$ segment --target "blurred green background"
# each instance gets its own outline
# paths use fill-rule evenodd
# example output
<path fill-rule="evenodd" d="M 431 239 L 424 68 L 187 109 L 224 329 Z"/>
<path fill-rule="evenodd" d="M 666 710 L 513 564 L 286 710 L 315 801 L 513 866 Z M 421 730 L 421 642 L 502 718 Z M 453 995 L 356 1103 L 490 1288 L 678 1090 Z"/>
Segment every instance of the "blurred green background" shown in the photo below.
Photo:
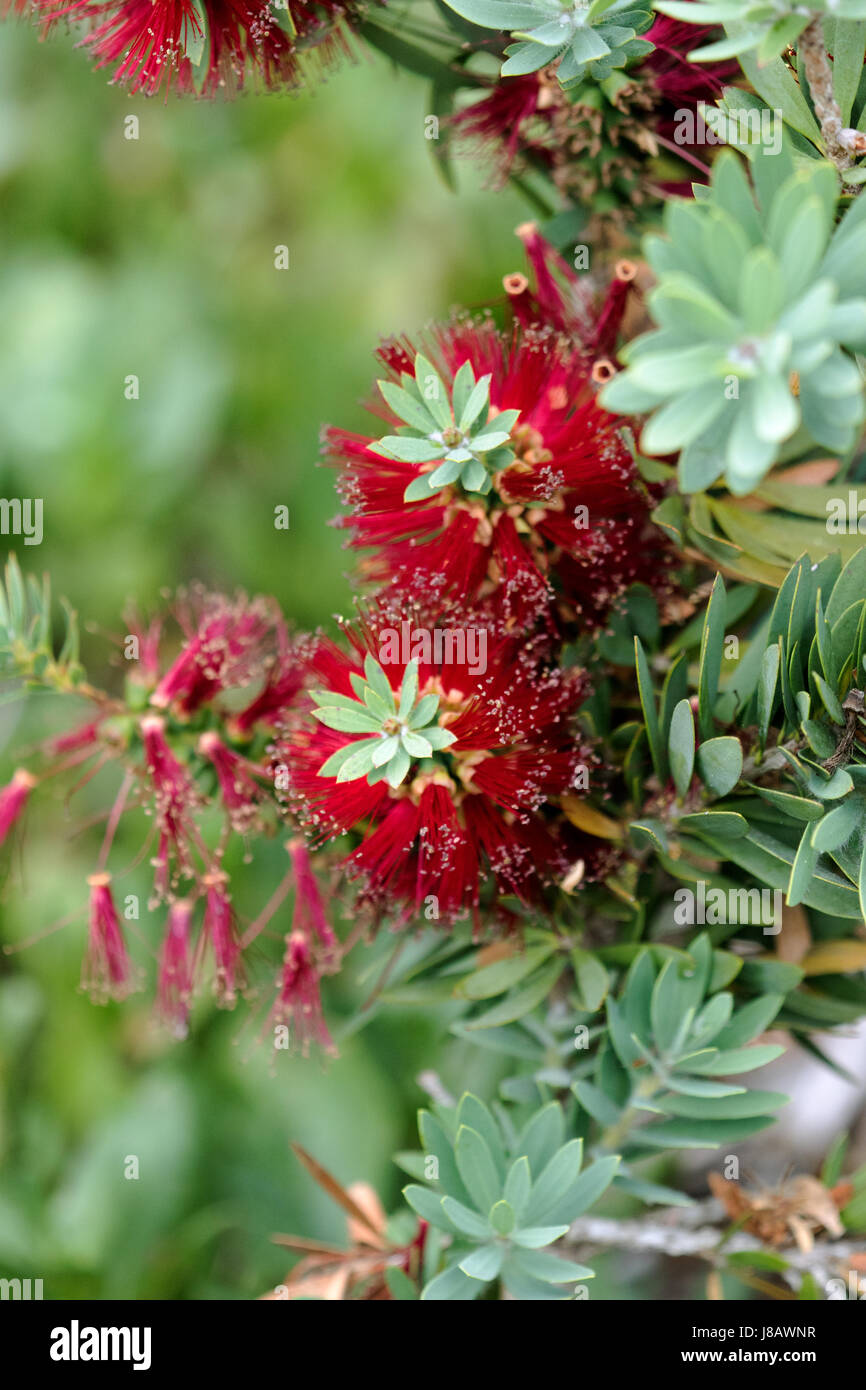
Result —
<path fill-rule="evenodd" d="M 84 641 L 84 661 L 95 680 L 111 680 L 103 631 L 118 633 L 126 599 L 152 609 L 160 592 L 195 578 L 219 589 L 274 593 L 299 625 L 315 625 L 348 606 L 347 558 L 327 520 L 337 511 L 331 474 L 315 466 L 322 423 L 360 428 L 379 335 L 415 329 L 454 304 L 478 305 L 499 295 L 502 275 L 522 264 L 513 228 L 527 213 L 515 194 L 485 192 L 464 168 L 460 204 L 441 182 L 424 136 L 425 86 L 367 57 L 301 97 L 250 95 L 229 103 L 132 99 L 108 84 L 62 31 L 45 44 L 23 23 L 0 25 L 0 496 L 44 498 L 44 543 L 16 549 L 26 569 L 47 570 L 93 630 Z M 490 1055 L 445 1044 L 447 1012 L 382 1012 L 343 1041 L 338 1062 L 280 1058 L 275 1078 L 244 1009 L 226 1016 L 203 1004 L 191 1040 L 176 1046 L 154 1031 L 149 1010 L 153 984 L 123 1007 L 96 1008 L 76 990 L 85 931 L 82 903 L 102 833 L 87 823 L 110 803 L 115 783 L 108 777 L 87 787 L 65 812 L 60 787 L 31 809 L 23 843 L 3 858 L 2 938 L 17 943 L 74 914 L 64 928 L 0 963 L 0 1276 L 44 1278 L 45 1298 L 249 1298 L 282 1280 L 288 1261 L 267 1239 L 274 1230 L 338 1239 L 343 1221 L 289 1154 L 289 1138 L 299 1139 L 344 1182 L 367 1178 L 394 1207 L 401 1182 L 389 1154 L 413 1143 L 418 1071 L 434 1067 L 457 1092 L 468 1084 L 490 1094 Z M 0 706 L 0 767 L 4 781 L 26 745 L 67 725 L 71 713 L 51 698 Z M 258 846 L 238 892 L 240 909 L 254 916 L 284 870 L 280 847 Z M 356 980 L 364 949 L 326 998 L 335 1032 L 371 986 Z M 158 929 L 143 911 L 134 952 L 145 963 Z M 144 837 L 132 823 L 116 848 L 119 863 L 133 861 Z M 141 869 L 124 879 L 124 891 L 147 894 Z M 290 507 L 291 529 L 274 530 L 273 508 Z M 277 245 L 289 246 L 290 270 L 273 268 Z M 123 1178 L 126 1156 L 138 1156 L 140 1179 Z M 138 375 L 140 399 L 125 399 L 124 381 Z M 129 115 L 139 118 L 139 140 L 123 138 Z"/>

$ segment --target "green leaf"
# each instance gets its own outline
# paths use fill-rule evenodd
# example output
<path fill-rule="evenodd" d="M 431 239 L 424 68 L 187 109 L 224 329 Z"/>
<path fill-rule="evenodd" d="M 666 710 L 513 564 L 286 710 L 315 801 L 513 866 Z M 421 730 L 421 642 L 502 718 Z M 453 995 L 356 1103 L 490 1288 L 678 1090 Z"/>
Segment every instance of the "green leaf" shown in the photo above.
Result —
<path fill-rule="evenodd" d="M 526 1225 L 563 1224 L 572 1218 L 548 1219 L 577 1180 L 582 1166 L 583 1139 L 575 1139 L 560 1148 L 534 1182 L 523 1220 Z"/>
<path fill-rule="evenodd" d="M 571 955 L 580 1007 L 583 1012 L 594 1013 L 603 1005 L 609 986 L 609 977 L 605 968 L 593 953 L 582 948 L 573 948 Z"/>
<path fill-rule="evenodd" d="M 490 1244 L 475 1250 L 461 1261 L 459 1267 L 468 1277 L 485 1282 L 489 1282 L 498 1277 L 505 1257 L 505 1249 L 499 1244 Z"/>
<path fill-rule="evenodd" d="M 725 586 L 721 576 L 717 574 L 706 612 L 701 645 L 698 689 L 699 693 L 698 719 L 702 739 L 711 739 L 714 729 L 714 711 L 724 647 L 726 602 Z"/>
<path fill-rule="evenodd" d="M 418 1300 L 419 1295 L 416 1286 L 406 1273 L 398 1267 L 391 1265 L 386 1268 L 385 1276 L 389 1291 L 394 1299 L 400 1301 Z"/>
<path fill-rule="evenodd" d="M 471 1279 L 460 1270 L 459 1265 L 455 1263 L 430 1281 L 423 1290 L 421 1296 L 421 1301 L 468 1301 L 476 1298 L 482 1287 L 479 1281 Z"/>
<path fill-rule="evenodd" d="M 685 797 L 690 785 L 694 768 L 695 750 L 695 738 L 694 719 L 689 699 L 683 699 L 675 707 L 671 719 L 668 743 L 668 754 L 671 771 L 677 793 L 680 798 Z"/>
<path fill-rule="evenodd" d="M 661 736 L 649 664 L 639 636 L 634 637 L 638 689 L 644 716 L 650 753 L 657 776 L 662 783 L 667 780 L 667 760 Z"/>
<path fill-rule="evenodd" d="M 502 1184 L 495 1162 L 486 1143 L 478 1132 L 462 1124 L 457 1132 L 454 1151 L 460 1175 L 474 1202 L 480 1211 L 488 1211 L 501 1196 Z"/>
<path fill-rule="evenodd" d="M 403 1195 L 406 1201 L 421 1218 L 440 1229 L 453 1234 L 459 1229 L 450 1218 L 442 1205 L 443 1199 L 429 1188 L 413 1184 L 403 1189 Z"/>
<path fill-rule="evenodd" d="M 544 1219 L 555 1224 L 561 1222 L 570 1224 L 591 1207 L 609 1187 L 617 1172 L 621 1161 L 619 1155 L 610 1155 L 598 1159 L 582 1171 L 566 1192 L 547 1210 Z"/>
<path fill-rule="evenodd" d="M 460 993 L 471 999 L 478 1000 L 489 998 L 502 993 L 516 985 L 551 955 L 556 945 L 552 942 L 528 948 L 518 954 L 484 967 L 465 978 L 460 985 Z"/>
<path fill-rule="evenodd" d="M 489 1150 L 501 1180 L 505 1179 L 506 1168 L 505 1155 L 500 1130 L 490 1111 L 478 1098 L 469 1092 L 465 1092 L 458 1105 L 456 1117 L 458 1127 L 464 1125 L 476 1131 L 483 1139 Z"/>
<path fill-rule="evenodd" d="M 565 967 L 565 961 L 560 958 L 551 962 L 529 981 L 523 989 L 518 991 L 479 1017 L 469 1021 L 464 1025 L 468 1029 L 477 1029 L 497 1027 L 503 1024 L 512 1022 L 528 1013 L 547 997 Z"/>
<path fill-rule="evenodd" d="M 517 1147 L 521 1154 L 527 1158 L 532 1173 L 539 1174 L 563 1144 L 565 1127 L 562 1109 L 558 1103 L 552 1101 L 535 1113 L 526 1125 L 518 1140 Z"/>
<path fill-rule="evenodd" d="M 776 1059 L 784 1053 L 784 1048 L 779 1045 L 766 1044 L 715 1052 L 704 1060 L 690 1064 L 690 1070 L 708 1076 L 724 1076 L 741 1074 L 761 1067 Z"/>
<path fill-rule="evenodd" d="M 767 1030 L 784 1002 L 783 993 L 768 993 L 763 997 L 750 1001 L 737 1011 L 731 1021 L 714 1039 L 714 1045 L 722 1051 L 729 1049 L 740 1049 Z"/>
<path fill-rule="evenodd" d="M 774 1122 L 773 1117 L 755 1117 L 738 1120 L 672 1119 L 649 1125 L 640 1130 L 641 1142 L 653 1147 L 698 1149 L 715 1148 L 726 1143 L 739 1141 L 761 1131 Z"/>
<path fill-rule="evenodd" d="M 731 736 L 722 736 L 707 740 L 699 745 L 697 752 L 697 763 L 699 775 L 706 786 L 717 796 L 725 796 L 734 789 L 740 779 L 743 763 L 742 747 L 738 739 Z"/>
<path fill-rule="evenodd" d="M 733 812 L 709 810 L 683 816 L 679 823 L 681 829 L 702 832 L 706 832 L 725 837 L 742 837 L 748 833 L 749 826 L 743 815 Z"/>

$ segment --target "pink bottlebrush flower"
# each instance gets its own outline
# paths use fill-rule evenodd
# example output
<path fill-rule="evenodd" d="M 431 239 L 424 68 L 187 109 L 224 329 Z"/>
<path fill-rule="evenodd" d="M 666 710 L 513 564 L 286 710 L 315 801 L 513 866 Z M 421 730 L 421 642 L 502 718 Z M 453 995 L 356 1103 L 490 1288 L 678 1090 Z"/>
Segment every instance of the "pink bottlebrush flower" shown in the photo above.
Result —
<path fill-rule="evenodd" d="M 263 686 L 259 693 L 245 709 L 230 718 L 229 724 L 232 734 L 240 739 L 248 737 L 259 722 L 273 728 L 282 724 L 298 698 L 304 682 L 306 642 L 300 641 L 290 645 L 280 624 L 277 631 L 281 649 L 269 665 Z"/>
<path fill-rule="evenodd" d="M 231 601 L 219 595 L 199 595 L 193 611 L 182 615 L 189 637 L 181 653 L 160 681 L 151 698 L 151 704 L 158 708 L 175 707 L 180 714 L 191 714 L 222 692 L 250 684 L 257 676 L 265 662 L 276 619 L 273 604 L 263 599 L 249 600 L 243 596 Z"/>
<path fill-rule="evenodd" d="M 301 933 L 308 941 L 317 940 L 330 960 L 335 960 L 339 952 L 339 942 L 326 914 L 320 891 L 312 869 L 309 852 L 303 840 L 297 837 L 290 841 L 287 847 L 291 858 L 294 876 L 295 895 L 292 928 L 293 933 Z"/>
<path fill-rule="evenodd" d="M 297 716 L 278 750 L 288 769 L 292 809 L 320 843 L 353 831 L 363 838 L 346 862 L 348 872 L 362 883 L 362 897 L 379 910 L 397 909 L 402 920 L 414 915 L 448 923 L 477 911 L 484 895 L 511 894 L 525 903 L 540 904 L 545 884 L 566 873 L 576 857 L 569 831 L 553 813 L 551 803 L 570 788 L 585 752 L 569 724 L 585 690 L 581 674 L 543 667 L 524 637 L 503 640 L 492 628 L 484 631 L 486 661 L 469 661 L 458 651 L 424 652 L 423 633 L 373 626 L 370 617 L 356 629 L 347 629 L 349 652 L 323 639 L 310 663 L 317 685 L 318 723 Z M 328 692 L 344 703 L 363 690 L 371 671 L 369 657 L 384 656 L 377 680 L 386 680 L 403 713 L 362 739 L 329 726 Z M 370 775 L 356 775 L 346 760 L 399 735 L 402 724 L 412 728 L 423 719 L 420 741 L 410 734 L 405 774 L 394 786 L 382 777 L 382 764 Z M 417 675 L 417 717 L 410 715 L 403 683 L 414 681 L 413 664 Z M 394 635 L 404 654 L 393 651 Z"/>
<path fill-rule="evenodd" d="M 219 871 L 204 875 L 203 884 L 206 890 L 206 904 L 200 945 L 204 949 L 208 944 L 212 949 L 215 967 L 214 989 L 219 1006 L 229 1008 L 234 1006 L 238 990 L 244 988 L 245 982 L 241 965 L 241 946 L 237 931 L 231 902 L 226 891 L 227 875 Z"/>
<path fill-rule="evenodd" d="M 240 834 L 247 834 L 257 822 L 259 806 L 264 794 L 260 780 L 265 774 L 242 756 L 227 747 L 216 732 L 209 731 L 201 735 L 198 744 L 198 751 L 212 763 L 219 783 L 222 800 L 233 828 Z"/>
<path fill-rule="evenodd" d="M 138 987 L 137 977 L 131 965 L 124 940 L 121 926 L 111 892 L 111 876 L 107 873 L 95 873 L 87 879 L 90 890 L 90 915 L 87 947 L 81 975 L 81 988 L 90 994 L 95 1003 L 105 1003 L 110 999 L 121 1000 Z"/>
<path fill-rule="evenodd" d="M 194 904 L 189 900 L 180 900 L 172 903 L 169 910 L 165 934 L 159 955 L 158 984 L 158 1012 L 177 1039 L 185 1037 L 188 1030 L 189 1004 L 193 988 L 189 946 L 190 928 Z"/>
<path fill-rule="evenodd" d="M 49 26 L 62 17 L 91 30 L 82 43 L 94 54 L 96 68 L 113 67 L 113 82 L 127 84 L 131 92 L 153 95 L 162 88 L 211 96 L 242 89 L 249 75 L 268 87 L 298 86 L 302 79 L 302 61 L 312 55 L 320 70 L 328 69 L 341 55 L 349 54 L 345 28 L 357 12 L 356 5 L 338 0 L 291 0 L 278 12 L 263 0 L 203 0 L 200 7 L 187 0 L 35 0 L 35 10 Z"/>
<path fill-rule="evenodd" d="M 286 938 L 286 949 L 280 974 L 277 981 L 278 994 L 268 1019 L 268 1026 L 272 1029 L 279 1027 L 291 1028 L 295 1042 L 300 1048 L 304 1056 L 308 1055 L 311 1043 L 317 1043 L 326 1053 L 337 1054 L 323 1015 L 318 970 L 314 962 L 308 939 L 302 931 L 292 931 Z"/>
<path fill-rule="evenodd" d="M 472 605 L 489 600 L 506 625 L 524 626 L 556 614 L 561 624 L 598 624 L 627 586 L 639 579 L 654 585 L 664 578 L 662 534 L 649 524 L 649 500 L 615 418 L 598 408 L 591 353 L 549 328 L 532 326 L 501 333 L 489 319 L 458 319 L 426 336 L 421 357 L 407 341 L 389 341 L 377 353 L 387 372 L 381 392 L 413 382 L 419 361 L 429 359 L 447 391 L 457 392 L 458 375 L 467 365 L 477 383 L 489 378 L 489 429 L 496 430 L 499 415 L 508 422 L 506 463 L 497 465 L 492 454 L 482 491 L 469 490 L 461 477 L 421 496 L 414 490 L 439 473 L 439 462 L 408 462 L 381 452 L 403 420 L 380 402 L 370 407 L 386 420 L 385 441 L 332 428 L 325 432 L 325 457 L 340 470 L 338 492 L 352 514 L 337 521 L 351 532 L 351 546 L 375 550 L 362 564 L 362 574 L 378 586 L 389 586 L 410 601 Z"/>
<path fill-rule="evenodd" d="M 88 749 L 95 749 L 99 740 L 100 720 L 93 720 L 50 740 L 46 747 L 46 751 L 53 756 L 59 756 Z"/>
<path fill-rule="evenodd" d="M 30 794 L 37 783 L 36 777 L 25 769 L 17 769 L 10 782 L 0 792 L 0 846 L 4 843 L 10 832 L 21 816 Z"/>
<path fill-rule="evenodd" d="M 158 616 L 146 621 L 140 616 L 135 608 L 129 608 L 123 616 L 128 630 L 123 642 L 123 654 L 129 682 L 149 690 L 157 685 L 160 671 L 160 649 L 163 625 L 162 617 Z M 128 646 L 128 638 L 134 638 L 137 656 L 133 656 Z"/>
<path fill-rule="evenodd" d="M 186 768 L 176 757 L 169 746 L 165 733 L 165 720 L 154 714 L 142 717 L 139 725 L 144 751 L 146 770 L 154 797 L 156 816 L 160 836 L 158 853 L 155 862 L 157 869 L 156 896 L 164 896 L 171 884 L 172 860 L 176 861 L 179 872 L 187 876 L 192 872 L 189 843 L 192 826 L 191 813 L 198 804 L 199 799 Z"/>

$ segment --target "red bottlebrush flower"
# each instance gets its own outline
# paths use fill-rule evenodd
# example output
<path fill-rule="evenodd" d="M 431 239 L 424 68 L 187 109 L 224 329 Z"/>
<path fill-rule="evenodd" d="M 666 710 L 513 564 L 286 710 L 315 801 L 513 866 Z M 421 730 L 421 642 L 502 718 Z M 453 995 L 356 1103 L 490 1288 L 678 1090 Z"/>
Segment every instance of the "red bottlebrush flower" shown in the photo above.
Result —
<path fill-rule="evenodd" d="M 138 986 L 129 958 L 111 891 L 111 876 L 107 873 L 97 873 L 87 878 L 90 889 L 90 918 L 87 948 L 81 974 L 81 988 L 89 993 L 96 1003 L 104 1003 L 111 999 L 119 1000 L 124 998 Z"/>
<path fill-rule="evenodd" d="M 246 759 L 226 746 L 216 732 L 208 731 L 201 736 L 198 742 L 198 751 L 212 763 L 219 783 L 222 800 L 233 828 L 241 834 L 246 834 L 254 827 L 258 818 L 258 808 L 263 796 L 263 790 L 257 778 L 262 778 L 265 774 Z"/>
<path fill-rule="evenodd" d="M 4 843 L 13 827 L 20 818 L 30 794 L 37 783 L 37 779 L 25 769 L 17 769 L 9 783 L 0 792 L 0 846 Z"/>
<path fill-rule="evenodd" d="M 160 836 L 159 848 L 155 863 L 157 869 L 156 898 L 166 895 L 170 886 L 172 859 L 176 860 L 179 871 L 187 876 L 191 870 L 189 843 L 192 827 L 191 814 L 199 799 L 186 769 L 169 747 L 165 734 L 165 720 L 154 714 L 143 717 L 139 724 L 144 750 L 146 768 L 153 793 Z"/>
<path fill-rule="evenodd" d="M 243 88 L 249 74 L 268 87 L 299 86 L 304 62 L 312 52 L 320 70 L 327 70 L 340 56 L 350 54 L 345 31 L 357 12 L 356 6 L 343 0 L 287 0 L 279 9 L 262 0 L 104 0 L 35 0 L 35 10 L 48 27 L 61 18 L 90 29 L 82 44 L 91 51 L 97 68 L 113 67 L 113 82 L 127 84 L 131 92 L 153 95 L 162 88 L 213 96 L 220 90 L 232 92 Z"/>
<path fill-rule="evenodd" d="M 181 653 L 160 681 L 151 698 L 151 703 L 158 708 L 175 707 L 179 714 L 191 714 L 223 691 L 246 686 L 256 679 L 266 660 L 266 647 L 271 638 L 277 619 L 273 605 L 264 599 L 249 600 L 242 596 L 232 601 L 218 595 L 199 595 L 191 611 L 180 614 L 188 633 L 188 639 Z"/>
<path fill-rule="evenodd" d="M 203 928 L 200 943 L 203 948 L 209 944 L 212 949 L 215 967 L 215 977 L 214 988 L 218 1004 L 222 1007 L 230 1008 L 234 1006 L 238 989 L 243 989 L 245 982 L 241 965 L 241 945 L 237 932 L 231 902 L 225 887 L 228 881 L 227 875 L 221 872 L 214 872 L 204 876 L 203 883 L 206 889 L 206 902 Z"/>
<path fill-rule="evenodd" d="M 267 1023 L 272 1028 L 283 1027 L 292 1029 L 295 1042 L 306 1057 L 309 1053 L 311 1043 L 317 1043 L 325 1052 L 337 1053 L 323 1016 L 319 982 L 320 977 L 306 935 L 300 931 L 293 931 L 286 938 L 286 949 L 278 982 L 278 993 Z"/>
<path fill-rule="evenodd" d="M 566 872 L 574 857 L 545 805 L 571 787 L 583 753 L 568 724 L 583 694 L 582 679 L 577 673 L 543 669 L 525 639 L 503 639 L 491 629 L 373 627 L 369 618 L 356 632 L 349 628 L 350 651 L 322 639 L 312 660 L 313 674 L 325 689 L 315 693 L 317 724 L 297 718 L 279 751 L 288 769 L 291 802 L 301 822 L 315 829 L 318 840 L 332 839 L 352 830 L 364 833 L 361 843 L 346 861 L 350 875 L 362 881 L 364 898 L 378 909 L 396 908 L 402 919 L 418 914 L 449 923 L 478 908 L 484 888 L 537 904 L 545 883 Z"/>
<path fill-rule="evenodd" d="M 545 168 L 558 188 L 575 201 L 588 201 L 597 193 L 613 188 L 618 195 L 617 217 L 628 216 L 629 194 L 637 203 L 643 198 L 644 164 L 660 143 L 704 170 L 706 163 L 693 149 L 674 141 L 674 117 L 685 110 L 695 114 L 700 104 L 713 102 L 741 73 L 736 61 L 705 64 L 690 63 L 686 55 L 721 32 L 707 25 L 693 25 L 659 15 L 644 37 L 656 47 L 616 75 L 603 92 L 595 82 L 564 92 L 552 66 L 528 75 L 497 79 L 487 94 L 458 111 L 448 122 L 459 142 L 469 149 L 493 153 L 496 183 L 501 186 L 511 174 L 528 164 Z M 683 182 L 684 194 L 690 192 L 690 183 Z"/>
<path fill-rule="evenodd" d="M 591 355 L 550 329 L 515 326 L 512 332 L 501 333 L 490 320 L 457 320 L 433 332 L 424 344 L 430 361 L 406 342 L 388 342 L 378 354 L 388 373 L 380 388 L 389 405 L 373 407 L 389 422 L 383 441 L 330 428 L 325 435 L 326 458 L 341 470 L 338 491 L 353 514 L 337 523 L 351 530 L 351 545 L 377 551 L 361 568 L 366 578 L 429 605 L 455 600 L 465 606 L 491 599 L 506 625 L 523 625 L 545 618 L 555 604 L 560 622 L 601 622 L 618 596 L 637 578 L 655 584 L 660 578 L 661 535 L 648 524 L 648 500 L 616 421 L 596 404 Z M 471 429 L 459 429 L 460 402 L 486 382 L 489 409 Z M 425 389 L 437 391 L 440 422 L 434 424 L 419 411 Z M 416 437 L 394 434 L 408 419 Z"/>
<path fill-rule="evenodd" d="M 185 1037 L 188 1030 L 189 1002 L 193 987 L 189 948 L 189 934 L 194 904 L 187 899 L 172 903 L 169 910 L 165 936 L 160 950 L 158 976 L 158 1012 L 177 1039 Z"/>
<path fill-rule="evenodd" d="M 339 951 L 339 942 L 328 920 L 317 882 L 313 872 L 307 847 L 301 839 L 295 837 L 287 846 L 291 858 L 294 876 L 295 896 L 292 931 L 301 933 L 307 941 L 317 940 L 328 956 L 335 959 Z"/>

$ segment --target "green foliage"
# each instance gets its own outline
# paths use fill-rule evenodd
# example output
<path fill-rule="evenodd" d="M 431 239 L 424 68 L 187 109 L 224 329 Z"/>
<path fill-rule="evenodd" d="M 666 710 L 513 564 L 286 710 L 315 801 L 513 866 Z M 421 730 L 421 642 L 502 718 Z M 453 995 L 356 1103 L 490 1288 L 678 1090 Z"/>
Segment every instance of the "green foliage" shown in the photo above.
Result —
<path fill-rule="evenodd" d="M 497 1279 L 515 1298 L 535 1301 L 568 1299 L 571 1285 L 593 1276 L 593 1271 L 550 1252 L 550 1248 L 610 1185 L 620 1159 L 609 1155 L 584 1167 L 582 1139 L 565 1142 L 565 1120 L 561 1107 L 554 1101 L 536 1110 L 518 1132 L 505 1112 L 496 1115 L 474 1096 L 466 1092 L 455 1110 L 420 1111 L 419 1130 L 424 1152 L 420 1171 L 434 1159 L 436 1175 L 427 1186 L 412 1184 L 403 1193 L 416 1213 L 451 1238 L 444 1269 L 424 1287 L 422 1300 L 471 1300 Z"/>
<path fill-rule="evenodd" d="M 679 0 L 654 0 L 654 8 L 664 14 L 694 24 L 724 25 L 728 32 L 728 37 L 704 46 L 688 56 L 694 61 L 715 61 L 756 51 L 759 63 L 767 63 L 797 41 L 814 17 L 846 21 L 866 19 L 866 0 L 810 0 L 807 6 L 791 0 L 694 0 L 690 3 Z"/>
<path fill-rule="evenodd" d="M 512 463 L 514 452 L 507 446 L 520 412 L 516 410 L 501 411 L 490 421 L 489 374 L 476 381 L 472 366 L 468 361 L 460 367 L 449 390 L 432 364 L 420 353 L 415 357 L 415 377 L 402 373 L 402 386 L 382 380 L 377 384 L 386 402 L 405 424 L 398 435 L 384 437 L 369 447 L 383 456 L 417 464 L 443 460 L 435 470 L 421 473 L 404 491 L 405 501 L 425 500 L 449 485 L 459 484 L 465 491 L 486 495 L 492 488 L 492 475 Z"/>
<path fill-rule="evenodd" d="M 653 44 L 637 36 L 650 27 L 653 18 L 648 0 L 475 0 L 445 0 L 458 15 L 482 27 L 507 31 L 518 41 L 506 48 L 507 60 L 500 69 L 504 77 L 531 73 L 555 63 L 557 76 L 564 89 L 574 88 L 589 77 L 601 83 L 633 59 L 652 51 Z"/>
<path fill-rule="evenodd" d="M 455 741 L 455 735 L 435 722 L 440 700 L 434 693 L 419 699 L 417 662 L 412 661 L 407 665 L 397 697 L 382 667 L 369 653 L 365 659 L 365 679 L 353 674 L 351 679 L 358 698 L 354 699 L 329 691 L 312 692 L 318 707 L 313 715 L 327 727 L 341 732 L 362 733 L 367 736 L 349 742 L 329 757 L 319 770 L 319 776 L 335 776 L 338 782 L 347 782 L 366 777 L 370 785 L 385 779 L 391 787 L 397 787 L 404 781 L 414 761 L 432 758 L 434 751 L 445 749 Z"/>
<path fill-rule="evenodd" d="M 728 664 L 724 690 L 720 686 L 726 623 L 726 590 L 718 576 L 703 619 L 695 698 L 699 742 L 690 704 L 682 699 L 671 711 L 656 699 L 648 679 L 649 667 L 638 638 L 638 674 L 648 747 L 667 750 L 653 759 L 657 776 L 671 767 L 676 795 L 652 829 L 653 841 L 666 852 L 676 840 L 686 852 L 694 836 L 768 887 L 785 890 L 789 905 L 804 903 L 826 913 L 866 920 L 866 720 L 863 691 L 866 686 L 866 549 L 860 549 L 842 570 L 837 557 L 813 566 L 805 556 L 788 573 L 769 616 L 740 659 Z M 635 824 L 640 840 L 650 833 L 645 819 Z"/>
<path fill-rule="evenodd" d="M 622 352 L 628 368 L 605 387 L 602 403 L 613 412 L 652 414 L 641 436 L 644 452 L 661 455 L 680 450 L 679 479 L 683 492 L 696 493 L 712 485 L 723 472 L 732 493 L 744 494 L 753 490 L 795 435 L 842 453 L 853 445 L 865 415 L 862 371 L 850 353 L 866 344 L 866 203 L 855 201 L 834 231 L 838 185 L 834 166 L 818 160 L 796 168 L 790 152 L 763 153 L 753 161 L 754 191 L 739 157 L 725 150 L 715 162 L 711 187 L 692 203 L 670 202 L 665 211 L 665 237 L 648 239 L 645 254 L 659 281 L 649 301 L 659 329 L 635 340 Z"/>
<path fill-rule="evenodd" d="M 598 1151 L 617 1150 L 625 1163 L 617 1175 L 616 1183 L 640 1196 L 639 1181 L 628 1165 L 660 1149 L 709 1148 L 743 1139 L 772 1123 L 773 1113 L 787 1099 L 778 1093 L 750 1090 L 729 1079 L 763 1066 L 784 1051 L 779 1046 L 748 1046 L 770 1023 L 781 1007 L 782 995 L 768 991 L 738 1006 L 733 993 L 717 985 L 720 967 L 726 967 L 705 933 L 692 941 L 684 958 L 669 958 L 659 967 L 646 947 L 635 955 L 618 998 L 609 997 L 606 1004 L 608 1036 L 600 1048 L 591 1078 L 575 1080 L 572 1088 L 581 1108 L 599 1128 Z M 733 970 L 740 968 L 736 958 L 729 959 Z"/>
<path fill-rule="evenodd" d="M 62 690 L 68 690 L 81 683 L 84 673 L 79 661 L 79 635 L 76 615 L 65 600 L 61 600 L 66 623 L 61 647 L 56 651 L 51 605 L 51 590 L 48 575 L 44 576 L 41 585 L 31 574 L 24 578 L 14 554 L 5 565 L 5 582 L 0 583 L 0 675 L 26 678 Z"/>

